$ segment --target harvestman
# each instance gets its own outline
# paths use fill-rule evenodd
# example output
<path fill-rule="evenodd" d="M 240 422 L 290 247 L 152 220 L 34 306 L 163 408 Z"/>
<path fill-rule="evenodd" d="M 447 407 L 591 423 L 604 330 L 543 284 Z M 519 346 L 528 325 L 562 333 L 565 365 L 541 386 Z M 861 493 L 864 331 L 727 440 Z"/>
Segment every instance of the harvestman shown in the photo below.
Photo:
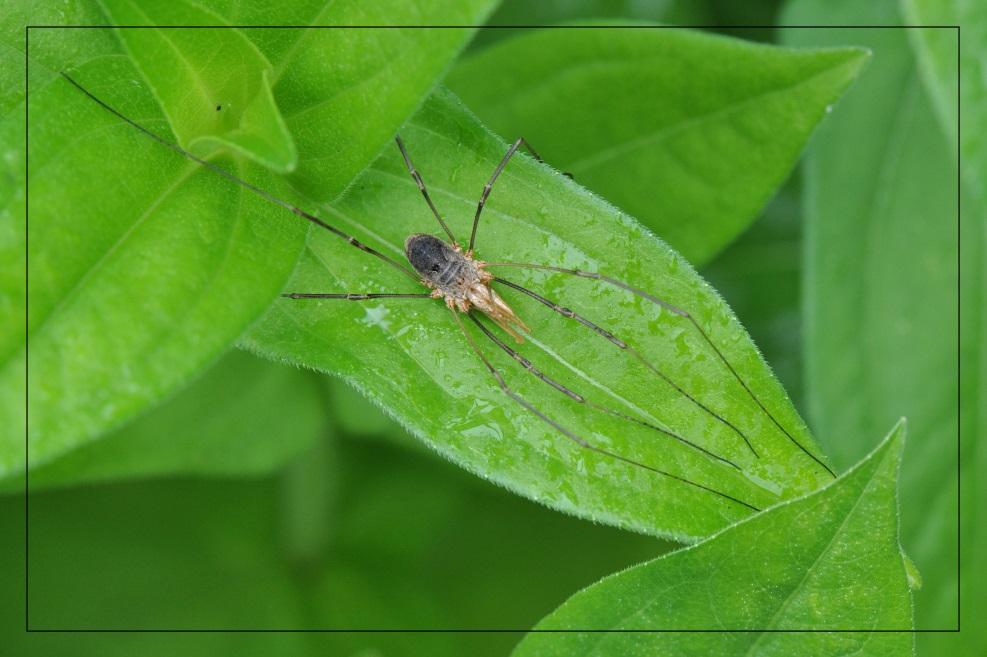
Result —
<path fill-rule="evenodd" d="M 487 269 L 497 267 L 542 270 L 596 280 L 628 292 L 656 305 L 689 322 L 760 409 L 791 442 L 835 478 L 835 473 L 794 438 L 761 402 L 691 314 L 661 299 L 617 279 L 598 273 L 534 263 L 486 262 L 476 259 L 474 250 L 480 216 L 495 182 L 519 147 L 524 146 L 540 162 L 541 158 L 523 138 L 518 138 L 509 148 L 484 187 L 477 206 L 467 247 L 464 251 L 432 200 L 400 137 L 396 137 L 397 145 L 410 174 L 449 241 L 424 233 L 413 234 L 406 239 L 404 249 L 412 270 L 319 218 L 272 195 L 210 162 L 198 157 L 133 121 L 94 95 L 62 71 L 64 78 L 92 100 L 117 117 L 168 148 L 347 241 L 351 245 L 383 261 L 431 291 L 422 293 L 286 293 L 283 297 L 294 299 L 337 299 L 355 301 L 378 299 L 443 299 L 471 349 L 480 359 L 506 395 L 581 447 L 705 491 L 754 511 L 761 509 L 735 497 L 682 477 L 593 445 L 548 416 L 512 389 L 467 330 L 460 316 L 464 315 L 476 325 L 483 335 L 535 377 L 579 404 L 653 430 L 696 450 L 724 465 L 740 470 L 739 466 L 670 430 L 595 402 L 541 372 L 526 358 L 496 335 L 472 310 L 478 310 L 519 343 L 523 342 L 522 333 L 530 333 L 529 329 L 491 285 L 497 283 L 521 292 L 553 311 L 582 325 L 636 359 L 685 398 L 737 435 L 755 457 L 760 457 L 748 437 L 734 424 L 687 392 L 635 349 L 611 332 L 570 309 L 518 284 L 492 274 Z"/>

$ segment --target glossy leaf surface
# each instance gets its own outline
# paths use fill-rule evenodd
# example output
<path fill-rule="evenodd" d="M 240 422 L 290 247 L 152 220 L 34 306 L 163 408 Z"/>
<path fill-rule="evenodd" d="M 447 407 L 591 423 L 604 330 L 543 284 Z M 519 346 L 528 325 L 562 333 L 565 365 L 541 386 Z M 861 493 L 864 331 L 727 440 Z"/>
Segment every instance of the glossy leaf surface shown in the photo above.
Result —
<path fill-rule="evenodd" d="M 427 31 L 412 31 L 395 41 L 400 48 L 378 51 L 374 59 L 328 57 L 315 72 L 293 61 L 329 36 L 310 37 L 307 30 L 284 30 L 250 43 L 256 32 L 231 30 L 225 42 L 211 51 L 210 30 L 159 30 L 129 30 L 130 48 L 141 54 L 139 71 L 109 30 L 74 30 L 74 40 L 57 30 L 41 30 L 31 50 L 31 234 L 17 221 L 3 235 L 3 253 L 18 253 L 30 237 L 31 311 L 26 328 L 31 340 L 31 457 L 37 465 L 102 434 L 148 408 L 212 362 L 274 298 L 294 265 L 307 227 L 280 209 L 173 154 L 110 115 L 57 75 L 63 69 L 104 100 L 169 141 L 250 155 L 280 171 L 291 167 L 277 152 L 287 144 L 279 117 L 292 115 L 314 96 L 337 99 L 319 106 L 319 122 L 304 121 L 299 156 L 316 160 L 321 194 L 335 197 L 370 160 L 433 85 L 437 76 L 471 35 L 470 30 L 445 30 L 441 38 L 429 39 Z M 7 473 L 23 468 L 23 446 L 18 436 L 23 425 L 24 319 L 12 313 L 2 341 L 0 470 Z M 301 204 L 300 198 L 273 172 L 245 158 L 228 160 L 218 151 L 214 161 L 268 191 Z M 343 4 L 306 8 L 311 23 L 373 21 L 386 5 Z M 246 105 L 235 127 L 200 116 L 213 93 Z M 381 30 L 356 30 L 334 48 L 363 53 L 384 38 Z M 188 23 L 204 9 L 180 2 L 161 9 L 160 23 Z M 18 303 L 23 260 L 12 260 L 3 305 Z M 246 80 L 230 78 L 212 55 L 238 60 Z M 24 105 L 12 107 L 3 131 L 17 138 Z M 146 53 L 159 50 L 184 65 L 184 78 Z M 455 8 L 474 19 L 483 15 L 491 3 L 479 1 Z M 97 6 L 83 3 L 85 22 L 112 22 Z M 23 165 L 24 152 L 12 151 L 4 161 L 14 177 Z M 24 200 L 16 195 L 5 200 L 5 211 L 20 217 Z M 369 78 L 394 93 L 373 95 L 361 86 Z M 115 11 L 139 11 L 136 5 L 111 2 Z M 181 101 L 190 84 L 199 104 Z M 313 155 L 312 144 L 332 151 L 332 157 Z M 440 13 L 451 2 L 418 9 Z M 418 59 L 403 58 L 401 47 L 413 49 Z"/>
<path fill-rule="evenodd" d="M 513 653 L 514 657 L 602 655 L 706 655 L 737 656 L 794 654 L 817 657 L 911 655 L 911 604 L 905 566 L 897 538 L 897 475 L 904 438 L 904 424 L 900 424 L 873 454 L 825 489 L 775 508 L 698 544 L 608 577 L 577 594 L 536 626 L 536 630 L 599 629 L 603 630 L 708 629 L 710 633 L 531 633 Z M 770 630 L 799 629 L 904 630 L 896 633 L 818 633 L 716 632 L 716 630 Z"/>
<path fill-rule="evenodd" d="M 285 300 L 275 305 L 243 343 L 259 353 L 342 375 L 436 449 L 473 471 L 558 509 L 645 532 L 692 540 L 705 535 L 758 509 L 813 488 L 830 479 L 825 470 L 773 424 L 687 318 L 617 288 L 584 278 L 503 267 L 494 273 L 533 289 L 603 327 L 636 350 L 649 365 L 592 330 L 507 287 L 497 288 L 533 330 L 526 344 L 517 347 L 536 368 L 596 404 L 675 433 L 693 447 L 651 428 L 581 404 L 530 374 L 466 320 L 476 342 L 517 393 L 606 455 L 579 445 L 506 396 L 464 338 L 449 310 L 432 299 L 388 299 L 357 304 L 338 300 Z M 518 155 L 505 170 L 483 214 L 477 245 L 481 258 L 546 264 L 601 272 L 624 280 L 688 311 L 766 407 L 807 450 L 816 450 L 790 403 L 725 305 L 682 258 L 633 221 L 561 175 Z M 437 204 L 458 236 L 467 236 L 480 190 L 506 149 L 448 94 L 435 95 L 401 133 Z M 403 260 L 402 245 L 407 234 L 438 228 L 394 147 L 360 178 L 336 208 L 323 207 L 323 217 L 390 256 Z M 287 289 L 292 292 L 417 292 L 423 287 L 329 233 L 312 233 L 308 249 Z M 699 450 L 697 446 L 735 464 L 736 468 Z"/>
<path fill-rule="evenodd" d="M 856 49 L 802 50 L 780 48 L 696 32 L 643 25 L 639 28 L 533 30 L 488 48 L 459 62 L 447 82 L 489 126 L 507 139 L 523 135 L 547 161 L 644 223 L 696 265 L 707 261 L 746 228 L 791 171 L 810 134 L 866 62 L 866 52 Z"/>

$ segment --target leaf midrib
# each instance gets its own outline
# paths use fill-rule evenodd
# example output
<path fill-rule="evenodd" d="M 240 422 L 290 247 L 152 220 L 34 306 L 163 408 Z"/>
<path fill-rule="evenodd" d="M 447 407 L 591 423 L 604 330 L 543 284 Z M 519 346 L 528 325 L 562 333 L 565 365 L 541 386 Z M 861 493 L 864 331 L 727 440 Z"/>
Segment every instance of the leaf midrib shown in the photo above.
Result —
<path fill-rule="evenodd" d="M 803 574 L 799 581 L 791 590 L 767 624 L 765 629 L 774 629 L 778 619 L 790 606 L 794 598 L 802 589 L 808 580 L 810 575 L 823 558 L 831 551 L 837 539 L 843 531 L 850 519 L 856 512 L 860 504 L 872 487 L 877 472 L 873 472 L 851 507 L 848 511 L 823 548 Z M 754 639 L 744 654 L 747 657 L 751 655 L 755 646 L 767 635 L 764 631 L 754 634 Z M 883 465 L 883 458 L 881 463 L 875 464 L 875 470 Z"/>
<path fill-rule="evenodd" d="M 529 340 L 529 344 L 535 346 L 543 354 L 574 373 L 592 387 L 599 389 L 625 407 L 658 424 L 665 425 L 665 423 L 654 417 L 650 412 L 644 411 L 608 386 L 596 381 L 583 370 L 568 360 L 563 359 L 537 341 Z M 356 231 L 374 235 L 381 245 L 395 252 L 403 255 L 403 251 L 390 241 L 373 232 L 334 207 L 334 214 Z M 508 220 L 549 236 L 555 236 L 553 233 L 536 224 L 515 215 L 488 208 L 488 212 L 493 212 Z M 473 201 L 440 185 L 429 186 L 438 200 L 440 194 L 468 205 Z M 414 182 L 407 176 L 403 176 L 378 168 L 372 168 L 372 174 L 385 176 L 411 188 L 415 188 Z M 775 495 L 774 491 L 755 481 L 745 478 L 743 485 Z M 404 354 L 417 364 L 429 379 L 434 380 L 423 366 L 399 342 L 395 342 Z M 323 267 L 331 274 L 325 260 L 316 251 L 310 250 Z M 433 134 L 454 146 L 455 142 L 444 135 Z M 585 254 L 594 262 L 600 264 L 596 257 Z M 333 274 L 338 283 L 343 282 Z M 687 464 L 684 469 L 689 470 Z"/>
<path fill-rule="evenodd" d="M 195 85 L 198 89 L 201 97 L 208 97 L 203 81 L 191 64 L 184 55 L 171 40 L 164 31 L 156 26 L 152 29 L 176 56 L 190 75 Z M 173 118 L 167 103 L 162 102 L 155 85 L 148 79 L 148 86 L 165 115 L 168 123 L 174 130 L 177 136 L 176 122 Z M 138 6 L 133 2 L 128 0 L 128 4 L 146 20 L 148 25 L 154 25 L 154 23 L 142 8 Z M 144 76 L 139 60 L 133 57 L 128 58 Z M 124 42 L 125 47 L 130 47 Z"/>
<path fill-rule="evenodd" d="M 570 371 L 587 384 L 599 390 L 628 409 L 654 424 L 668 428 L 667 423 L 620 394 L 610 386 L 603 384 L 572 362 L 562 357 L 540 341 L 529 336 L 527 342 L 545 355 Z M 516 215 L 487 207 L 487 212 L 495 214 L 511 222 L 539 232 L 547 236 L 558 237 L 554 233 Z M 441 194 L 447 197 L 470 205 L 473 201 L 440 185 L 431 185 L 430 189 L 437 193 L 436 198 Z M 372 173 L 384 175 L 415 189 L 415 183 L 407 176 L 400 176 L 391 172 L 375 168 Z M 378 237 L 381 241 L 396 252 L 403 254 L 402 250 L 392 245 L 389 240 Z M 756 487 L 772 493 L 768 488 L 755 482 L 750 482 Z M 586 254 L 594 263 L 600 265 L 599 259 Z M 363 227 L 347 218 L 352 226 Z M 709 450 L 713 446 L 705 445 Z M 569 244 L 575 249 L 577 245 Z"/>
<path fill-rule="evenodd" d="M 565 164 L 566 168 L 572 172 L 585 171 L 622 155 L 644 147 L 652 143 L 663 141 L 680 133 L 719 118 L 733 115 L 760 101 L 779 95 L 792 92 L 812 84 L 822 77 L 847 64 L 849 60 L 821 70 L 806 78 L 761 92 L 737 102 L 731 103 L 659 128 L 649 133 L 617 143 L 592 155 Z"/>
<path fill-rule="evenodd" d="M 791 590 L 772 617 L 764 629 L 773 629 L 773 624 L 805 584 L 809 575 L 822 558 L 827 554 L 866 494 L 873 484 L 875 473 L 872 473 L 867 484 L 863 487 L 852 505 L 825 545 L 807 569 L 798 583 Z M 626 615 L 610 626 L 614 629 L 631 629 L 626 626 L 627 621 L 643 614 L 662 601 L 656 599 Z M 587 657 L 600 654 L 599 650 L 603 647 L 608 638 L 607 634 L 603 633 L 596 641 L 592 650 L 587 653 Z M 749 657 L 754 646 L 765 636 L 766 632 L 754 632 L 755 639 L 744 654 Z M 706 539 L 705 543 L 715 540 L 724 532 L 720 532 Z M 788 506 L 800 498 L 789 500 L 782 504 Z M 754 521 L 753 517 L 749 520 L 742 520 L 737 525 Z M 685 550 L 693 550 L 699 547 L 695 546 Z M 877 463 L 875 469 L 880 467 L 882 463 Z M 807 510 L 802 514 L 811 512 Z M 658 557 L 664 559 L 670 557 Z"/>
<path fill-rule="evenodd" d="M 275 69 L 270 85 L 273 90 L 281 78 L 295 54 L 312 31 L 311 29 L 317 25 L 322 25 L 321 21 L 328 10 L 335 5 L 335 0 L 328 0 L 316 13 L 306 28 L 301 31 L 301 35 L 295 40 L 281 56 L 281 60 Z"/>

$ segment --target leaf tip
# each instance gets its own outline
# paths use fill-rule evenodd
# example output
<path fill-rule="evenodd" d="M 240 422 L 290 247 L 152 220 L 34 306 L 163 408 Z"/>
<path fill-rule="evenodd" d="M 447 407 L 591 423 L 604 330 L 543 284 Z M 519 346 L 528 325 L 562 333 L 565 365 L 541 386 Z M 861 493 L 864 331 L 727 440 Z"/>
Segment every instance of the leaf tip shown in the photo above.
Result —
<path fill-rule="evenodd" d="M 923 578 L 917 566 L 911 558 L 902 549 L 901 554 L 905 570 L 908 585 L 910 590 L 915 591 L 921 590 L 923 583 Z"/>
<path fill-rule="evenodd" d="M 907 430 L 907 417 L 901 416 L 878 447 L 874 452 L 883 451 L 887 452 L 886 458 L 890 457 L 899 462 L 904 447 Z"/>
<path fill-rule="evenodd" d="M 842 59 L 840 66 L 845 74 L 846 80 L 848 81 L 856 79 L 864 68 L 870 61 L 873 56 L 873 51 L 869 48 L 857 46 L 849 46 L 835 49 Z"/>

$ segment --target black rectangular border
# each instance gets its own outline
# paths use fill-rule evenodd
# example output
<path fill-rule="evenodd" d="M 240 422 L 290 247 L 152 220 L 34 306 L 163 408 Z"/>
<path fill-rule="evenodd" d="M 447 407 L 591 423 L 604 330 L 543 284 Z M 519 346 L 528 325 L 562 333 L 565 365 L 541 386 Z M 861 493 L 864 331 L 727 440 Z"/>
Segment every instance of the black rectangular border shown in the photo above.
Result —
<path fill-rule="evenodd" d="M 940 24 L 926 25 L 835 24 L 815 25 L 565 25 L 339 25 L 327 26 L 293 25 L 32 25 L 24 26 L 25 138 L 25 248 L 25 356 L 24 375 L 25 387 L 24 408 L 25 412 L 24 529 L 24 632 L 29 633 L 481 633 L 606 633 L 629 634 L 674 633 L 816 633 L 827 634 L 850 633 L 959 633 L 961 624 L 961 569 L 962 537 L 961 517 L 962 487 L 961 435 L 962 429 L 961 326 L 961 183 L 962 179 L 961 130 L 961 26 Z M 744 30 L 749 29 L 952 29 L 956 31 L 957 49 L 957 117 L 956 157 L 957 171 L 957 262 L 957 434 L 956 438 L 957 460 L 957 571 L 956 628 L 942 629 L 666 629 L 578 629 L 550 630 L 530 628 L 201 628 L 57 628 L 34 629 L 30 627 L 29 598 L 29 403 L 29 313 L 29 257 L 27 224 L 29 215 L 29 42 L 31 29 L 222 29 L 240 29 L 622 29 Z"/>

